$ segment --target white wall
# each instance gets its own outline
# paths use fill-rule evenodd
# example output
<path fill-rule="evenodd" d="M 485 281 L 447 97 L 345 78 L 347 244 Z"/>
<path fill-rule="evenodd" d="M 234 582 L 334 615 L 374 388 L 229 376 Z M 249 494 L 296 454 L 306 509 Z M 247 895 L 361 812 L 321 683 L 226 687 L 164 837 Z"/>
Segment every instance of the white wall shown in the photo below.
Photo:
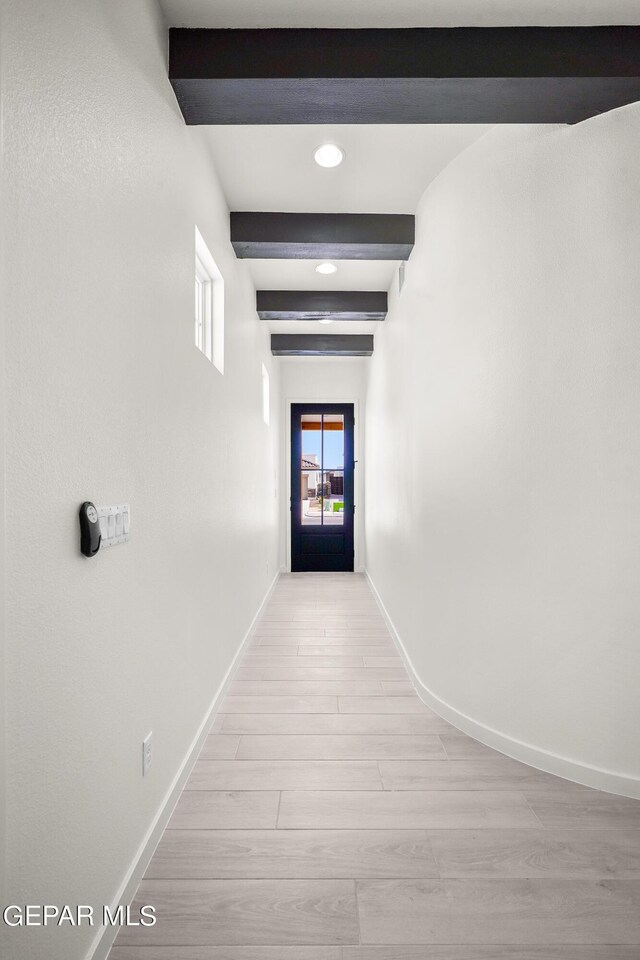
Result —
<path fill-rule="evenodd" d="M 256 319 L 253 286 L 229 244 L 228 213 L 198 129 L 185 127 L 166 76 L 167 34 L 154 0 L 34 0 L 8 3 L 2 50 L 4 60 L 5 202 L 7 301 L 9 572 L 7 610 L 8 796 L 10 903 L 112 904 L 278 567 L 277 431 L 278 375 L 264 326 Z M 194 224 L 198 225 L 226 280 L 226 353 L 224 378 L 193 346 Z M 89 561 L 79 555 L 77 508 L 85 498 L 101 504 L 131 502 L 132 540 Z M 96 929 L 17 930 L 2 956 L 8 960 L 74 960 L 85 956 Z M 262 361 L 271 373 L 272 428 L 262 422 Z M 141 776 L 141 742 L 150 729 L 154 734 L 153 765 L 147 778 Z"/>
<path fill-rule="evenodd" d="M 354 436 L 356 465 L 355 484 L 356 518 L 354 536 L 356 553 L 355 570 L 364 570 L 364 534 L 362 518 L 364 511 L 364 404 L 368 358 L 279 358 L 281 382 L 281 431 L 283 439 L 281 454 L 280 474 L 283 478 L 283 491 L 281 521 L 281 565 L 290 569 L 289 489 L 290 475 L 290 402 L 320 401 L 329 402 L 355 402 L 356 427 Z"/>
<path fill-rule="evenodd" d="M 458 157 L 426 191 L 418 212 L 416 246 L 407 268 L 406 284 L 378 333 L 367 396 L 367 567 L 431 703 L 461 727 L 517 757 L 572 778 L 618 792 L 640 795 L 638 732 L 639 627 L 640 389 L 638 370 L 640 279 L 640 105 L 634 105 L 570 128 L 495 129 Z"/>

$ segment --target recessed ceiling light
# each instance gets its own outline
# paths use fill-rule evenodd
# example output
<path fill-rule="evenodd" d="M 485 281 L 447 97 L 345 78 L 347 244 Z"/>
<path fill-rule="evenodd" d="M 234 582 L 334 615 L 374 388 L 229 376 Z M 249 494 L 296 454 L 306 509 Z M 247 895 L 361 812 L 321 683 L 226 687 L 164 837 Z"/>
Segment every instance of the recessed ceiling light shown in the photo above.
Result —
<path fill-rule="evenodd" d="M 329 324 L 333 323 L 333 319 L 329 317 L 319 318 L 318 322 L 322 324 Z"/>
<path fill-rule="evenodd" d="M 338 268 L 335 264 L 328 262 L 324 262 L 317 265 L 315 269 L 319 274 L 328 275 L 336 273 Z"/>
<path fill-rule="evenodd" d="M 337 167 L 343 161 L 345 154 L 343 150 L 337 144 L 331 143 L 326 143 L 317 147 L 314 153 L 314 158 L 317 164 L 325 168 L 330 168 Z"/>

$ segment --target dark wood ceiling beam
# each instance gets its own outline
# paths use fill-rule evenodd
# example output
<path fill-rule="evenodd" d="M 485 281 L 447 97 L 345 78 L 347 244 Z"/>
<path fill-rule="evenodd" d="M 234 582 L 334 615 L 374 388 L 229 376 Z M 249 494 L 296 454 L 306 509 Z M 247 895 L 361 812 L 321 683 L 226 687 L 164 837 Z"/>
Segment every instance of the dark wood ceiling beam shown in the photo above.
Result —
<path fill-rule="evenodd" d="M 238 258 L 282 259 L 407 260 L 415 241 L 415 218 L 411 215 L 369 214 L 231 212 L 230 217 L 231 242 Z"/>
<path fill-rule="evenodd" d="M 352 29 L 170 29 L 169 76 L 187 124 L 442 123 L 501 123 L 574 122 L 640 99 L 640 26 L 594 26 L 586 27 L 535 27 Z"/>
<path fill-rule="evenodd" d="M 260 319 L 268 321 L 315 321 L 327 317 L 337 321 L 381 321 L 385 319 L 388 307 L 388 300 L 386 291 L 313 291 L 259 290 L 256 294 L 256 308 Z"/>
<path fill-rule="evenodd" d="M 271 334 L 271 351 L 274 356 L 326 356 L 339 357 L 344 356 L 367 357 L 372 355 L 374 344 L 374 335 L 303 334 L 299 335 L 287 334 Z"/>

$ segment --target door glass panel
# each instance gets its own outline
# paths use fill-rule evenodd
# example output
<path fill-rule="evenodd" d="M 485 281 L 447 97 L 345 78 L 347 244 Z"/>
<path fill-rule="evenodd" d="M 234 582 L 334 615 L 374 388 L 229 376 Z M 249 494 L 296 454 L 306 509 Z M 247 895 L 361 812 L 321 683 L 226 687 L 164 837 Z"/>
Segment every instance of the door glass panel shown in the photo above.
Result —
<path fill-rule="evenodd" d="M 329 470 L 323 472 L 323 489 L 322 508 L 323 524 L 341 527 L 344 523 L 344 470 Z"/>
<path fill-rule="evenodd" d="M 323 457 L 322 512 L 323 525 L 342 526 L 344 522 L 344 415 L 328 414 L 323 416 Z"/>
<path fill-rule="evenodd" d="M 301 462 L 301 522 L 303 526 L 310 525 L 320 525 L 322 521 L 321 508 L 322 470 L 322 417 L 318 414 L 306 414 L 301 416 L 302 457 Z"/>
<path fill-rule="evenodd" d="M 303 414 L 300 420 L 302 441 L 301 468 L 301 522 L 303 526 L 314 525 L 342 526 L 344 522 L 344 416 L 335 414 Z"/>
<path fill-rule="evenodd" d="M 339 415 L 328 414 L 323 416 L 323 470 L 344 470 L 344 415 Z"/>

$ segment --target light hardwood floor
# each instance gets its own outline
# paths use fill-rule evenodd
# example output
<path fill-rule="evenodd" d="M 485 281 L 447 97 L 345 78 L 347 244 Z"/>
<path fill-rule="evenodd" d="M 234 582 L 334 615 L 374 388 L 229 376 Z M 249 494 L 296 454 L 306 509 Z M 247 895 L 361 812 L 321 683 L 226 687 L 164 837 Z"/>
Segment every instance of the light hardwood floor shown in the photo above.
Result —
<path fill-rule="evenodd" d="M 110 960 L 640 960 L 640 802 L 589 790 L 515 762 L 465 736 L 426 707 L 415 693 L 363 576 L 300 573 L 281 577 L 138 892 L 133 908 L 153 903 L 159 918 L 155 927 L 122 928 Z"/>

